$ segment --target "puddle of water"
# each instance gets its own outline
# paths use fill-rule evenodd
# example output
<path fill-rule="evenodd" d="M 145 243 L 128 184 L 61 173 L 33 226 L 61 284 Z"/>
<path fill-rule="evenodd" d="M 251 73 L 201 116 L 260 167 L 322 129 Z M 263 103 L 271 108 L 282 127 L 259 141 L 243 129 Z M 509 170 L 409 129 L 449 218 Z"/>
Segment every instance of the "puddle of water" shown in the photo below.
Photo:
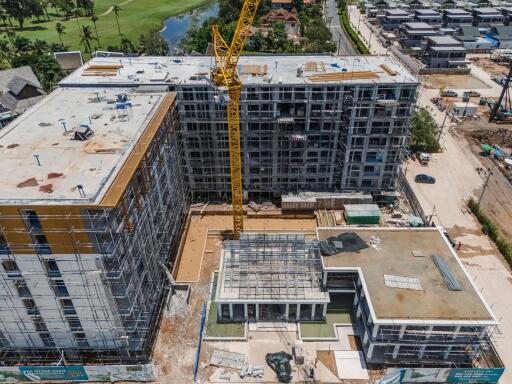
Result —
<path fill-rule="evenodd" d="M 171 17 L 164 22 L 165 29 L 161 32 L 161 36 L 167 41 L 171 53 L 174 48 L 178 46 L 180 41 L 186 34 L 188 30 L 199 26 L 207 19 L 218 15 L 219 7 L 218 3 L 217 2 L 205 7 L 197 9 L 182 15 Z"/>

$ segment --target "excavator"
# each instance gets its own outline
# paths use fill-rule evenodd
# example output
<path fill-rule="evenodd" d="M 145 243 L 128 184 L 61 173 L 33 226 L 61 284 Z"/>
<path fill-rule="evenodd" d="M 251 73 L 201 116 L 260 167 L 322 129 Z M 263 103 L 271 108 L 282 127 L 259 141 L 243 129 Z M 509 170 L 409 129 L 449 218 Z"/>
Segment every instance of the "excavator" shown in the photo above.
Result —
<path fill-rule="evenodd" d="M 502 82 L 503 89 L 497 102 L 489 98 L 485 100 L 490 110 L 489 122 L 502 123 L 510 123 L 512 120 L 512 104 L 511 100 L 509 87 L 512 76 L 512 63 L 511 61 L 508 75 L 507 75 Z"/>
<path fill-rule="evenodd" d="M 233 239 L 239 239 L 243 228 L 243 195 L 240 130 L 240 118 L 239 111 L 242 83 L 238 72 L 237 65 L 259 5 L 259 0 L 245 0 L 243 5 L 232 40 L 229 46 L 221 35 L 217 24 L 212 26 L 213 38 L 213 47 L 215 58 L 215 64 L 211 72 L 211 81 L 217 86 L 223 101 L 227 103 L 227 117 L 231 184 L 233 219 Z"/>

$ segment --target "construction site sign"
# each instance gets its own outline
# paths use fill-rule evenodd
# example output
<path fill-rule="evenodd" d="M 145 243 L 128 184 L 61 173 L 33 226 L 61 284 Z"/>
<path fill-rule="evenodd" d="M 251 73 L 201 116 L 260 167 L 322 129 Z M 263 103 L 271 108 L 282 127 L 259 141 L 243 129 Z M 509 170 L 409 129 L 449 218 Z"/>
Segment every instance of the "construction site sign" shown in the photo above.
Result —
<path fill-rule="evenodd" d="M 406 368 L 404 369 L 393 369 L 388 370 L 386 376 L 378 384 L 399 384 L 403 383 L 412 384 L 418 383 L 431 384 L 443 383 L 454 384 L 497 384 L 505 368 Z"/>
<path fill-rule="evenodd" d="M 143 365 L 120 365 L 98 366 L 29 366 L 7 367 L 0 367 L 0 382 L 45 382 L 49 381 L 54 382 L 108 382 L 125 381 L 148 382 L 155 380 L 152 363 Z"/>

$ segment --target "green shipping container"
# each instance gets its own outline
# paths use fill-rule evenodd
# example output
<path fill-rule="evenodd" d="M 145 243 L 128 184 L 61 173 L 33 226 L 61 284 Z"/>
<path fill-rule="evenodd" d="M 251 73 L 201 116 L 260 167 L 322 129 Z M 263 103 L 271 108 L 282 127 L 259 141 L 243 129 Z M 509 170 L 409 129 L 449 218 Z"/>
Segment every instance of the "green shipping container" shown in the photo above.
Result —
<path fill-rule="evenodd" d="M 345 221 L 348 225 L 352 225 L 363 224 L 367 225 L 374 224 L 379 224 L 381 215 L 379 207 L 375 204 L 348 204 L 344 206 Z"/>

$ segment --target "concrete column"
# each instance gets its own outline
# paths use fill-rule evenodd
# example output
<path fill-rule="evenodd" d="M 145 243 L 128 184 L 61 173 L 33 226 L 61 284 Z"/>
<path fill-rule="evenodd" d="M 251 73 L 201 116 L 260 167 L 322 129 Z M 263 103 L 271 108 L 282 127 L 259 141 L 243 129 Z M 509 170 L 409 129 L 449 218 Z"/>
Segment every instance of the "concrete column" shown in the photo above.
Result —
<path fill-rule="evenodd" d="M 244 304 L 244 316 L 245 320 L 249 321 L 248 320 L 248 304 Z"/>
<path fill-rule="evenodd" d="M 323 319 L 325 319 L 327 311 L 327 306 L 328 308 L 327 304 L 324 304 L 323 307 Z"/>
<path fill-rule="evenodd" d="M 285 319 L 288 320 L 289 318 L 289 303 L 286 303 L 285 312 Z"/>
<path fill-rule="evenodd" d="M 431 337 L 431 333 L 433 330 L 434 326 L 429 326 L 426 334 L 426 339 L 429 339 Z"/>
<path fill-rule="evenodd" d="M 229 304 L 229 316 L 230 320 L 233 320 L 233 304 Z"/>
<path fill-rule="evenodd" d="M 255 304 L 255 315 L 256 321 L 259 321 L 259 304 L 257 304 L 259 303 Z"/>
<path fill-rule="evenodd" d="M 420 351 L 418 355 L 418 359 L 422 359 L 424 355 L 426 349 L 426 345 L 422 345 L 420 348 Z"/>
<path fill-rule="evenodd" d="M 367 354 L 367 359 L 371 359 L 371 358 L 373 354 L 374 345 L 372 342 L 369 346 Z"/>
<path fill-rule="evenodd" d="M 377 336 L 379 329 L 379 325 L 375 325 L 375 323 L 372 331 L 372 339 L 375 339 Z"/>
<path fill-rule="evenodd" d="M 399 335 L 399 339 L 403 339 L 405 333 L 406 327 L 406 325 L 402 325 L 400 329 Z"/>
<path fill-rule="evenodd" d="M 359 301 L 358 298 L 357 291 L 355 295 L 354 294 L 354 299 L 353 306 L 356 307 Z"/>
<path fill-rule="evenodd" d="M 365 329 L 363 340 L 363 344 L 367 345 L 365 344 L 367 344 L 369 339 L 367 330 Z"/>
<path fill-rule="evenodd" d="M 487 329 L 485 326 L 480 333 L 478 337 L 479 339 L 483 339 L 487 333 Z"/>
<path fill-rule="evenodd" d="M 451 345 L 447 347 L 443 355 L 443 359 L 446 360 L 451 352 L 451 351 L 453 347 L 453 345 L 452 347 Z"/>
<path fill-rule="evenodd" d="M 311 315 L 311 319 L 312 321 L 315 317 L 315 314 L 316 304 L 312 304 Z"/>
<path fill-rule="evenodd" d="M 356 319 L 359 320 L 361 316 L 362 313 L 361 306 L 360 304 L 358 307 L 357 305 L 356 315 Z"/>
<path fill-rule="evenodd" d="M 452 337 L 452 339 L 456 339 L 461 329 L 461 326 L 457 326 L 454 333 Z"/>
<path fill-rule="evenodd" d="M 222 305 L 219 303 L 217 303 L 218 318 L 221 318 L 222 316 Z"/>
<path fill-rule="evenodd" d="M 299 304 L 301 303 L 297 304 L 297 308 L 296 319 L 294 320 L 298 321 L 300 320 L 300 316 L 301 304 Z"/>
<path fill-rule="evenodd" d="M 325 270 L 322 277 L 323 278 L 322 281 L 322 285 L 325 289 L 326 285 L 327 277 L 327 273 Z"/>
<path fill-rule="evenodd" d="M 398 355 L 400 347 L 400 346 L 398 343 L 396 346 L 395 344 L 392 355 L 392 359 L 396 359 Z"/>

